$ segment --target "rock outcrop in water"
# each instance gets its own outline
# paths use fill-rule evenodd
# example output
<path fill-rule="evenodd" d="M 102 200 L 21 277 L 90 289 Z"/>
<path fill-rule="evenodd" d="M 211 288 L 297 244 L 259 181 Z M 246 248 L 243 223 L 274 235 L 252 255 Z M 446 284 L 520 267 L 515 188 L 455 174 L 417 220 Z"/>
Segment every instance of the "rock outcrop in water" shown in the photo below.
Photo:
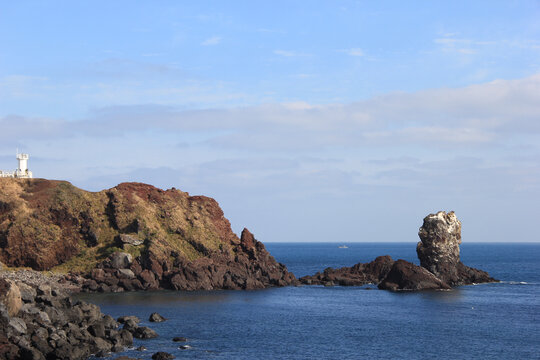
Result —
<path fill-rule="evenodd" d="M 329 268 L 325 269 L 322 273 L 318 273 L 312 276 L 305 276 L 299 279 L 300 282 L 307 285 L 320 285 L 331 286 L 335 285 L 348 286 L 361 286 L 367 284 L 377 284 L 385 278 L 392 267 L 394 263 L 394 261 L 389 255 L 377 257 L 374 261 L 367 263 L 359 263 L 351 267 L 345 267 L 337 269 Z"/>
<path fill-rule="evenodd" d="M 461 223 L 457 218 L 453 211 L 448 213 L 441 211 L 437 213 L 428 215 L 424 218 L 422 227 L 419 230 L 419 236 L 421 240 L 417 246 L 417 252 L 421 266 L 425 268 L 449 285 L 453 286 L 494 281 L 486 272 L 466 266 L 460 260 L 461 228 Z"/>
<path fill-rule="evenodd" d="M 41 179 L 16 179 L 0 178 L 0 261 L 11 267 L 29 267 L 36 270 L 49 270 L 72 273 L 66 278 L 88 291 L 122 291 L 166 288 L 186 290 L 213 289 L 250 289 L 289 285 L 296 282 L 294 275 L 288 272 L 285 266 L 277 262 L 246 228 L 239 239 L 232 231 L 230 224 L 215 200 L 204 196 L 193 196 L 175 189 L 163 190 L 142 183 L 123 183 L 111 189 L 93 193 L 81 190 L 66 182 Z"/>
<path fill-rule="evenodd" d="M 425 217 L 423 224 L 419 231 L 420 241 L 417 246 L 417 253 L 420 260 L 421 267 L 404 260 L 393 261 L 390 256 L 380 256 L 370 263 L 359 263 L 351 267 L 345 267 L 338 269 L 326 268 L 323 273 L 318 273 L 312 276 L 305 276 L 299 279 L 301 283 L 309 285 L 326 285 L 359 286 L 367 284 L 377 284 L 380 289 L 396 291 L 409 290 L 446 290 L 454 286 L 498 281 L 489 276 L 486 272 L 466 266 L 460 260 L 461 224 L 453 212 L 447 213 L 439 212 Z"/>
<path fill-rule="evenodd" d="M 395 262 L 386 276 L 378 285 L 379 289 L 395 291 L 404 290 L 410 290 L 414 291 L 421 290 L 442 290 L 449 289 L 451 287 L 424 268 L 400 259 Z"/>

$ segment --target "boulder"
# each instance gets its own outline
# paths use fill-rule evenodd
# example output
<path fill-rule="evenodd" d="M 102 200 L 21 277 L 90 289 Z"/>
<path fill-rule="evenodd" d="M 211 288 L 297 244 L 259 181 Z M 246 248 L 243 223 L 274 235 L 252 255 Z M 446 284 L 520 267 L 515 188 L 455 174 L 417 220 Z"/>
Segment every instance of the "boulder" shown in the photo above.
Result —
<path fill-rule="evenodd" d="M 156 312 L 155 312 L 150 315 L 149 320 L 151 322 L 162 322 L 167 320 L 167 319 Z"/>
<path fill-rule="evenodd" d="M 138 339 L 149 339 L 158 337 L 158 334 L 153 330 L 147 327 L 138 327 L 133 331 L 133 336 Z"/>
<path fill-rule="evenodd" d="M 6 307 L 8 313 L 10 317 L 16 316 L 19 312 L 22 306 L 22 302 L 21 295 L 19 288 L 13 281 L 0 278 L 0 306 L 2 305 Z"/>
<path fill-rule="evenodd" d="M 120 234 L 118 238 L 121 245 L 127 244 L 130 245 L 135 246 L 142 245 L 144 241 L 142 240 L 136 235 Z"/>
<path fill-rule="evenodd" d="M 131 320 L 135 322 L 135 324 L 137 324 L 141 321 L 140 320 L 137 316 L 122 316 L 117 319 L 118 324 L 119 323 L 124 324 L 126 321 Z"/>
<path fill-rule="evenodd" d="M 19 288 L 21 296 L 22 301 L 26 303 L 29 303 L 34 302 L 37 295 L 37 292 L 35 288 L 24 283 L 20 281 L 17 285 Z"/>
<path fill-rule="evenodd" d="M 117 276 L 120 278 L 130 279 L 134 279 L 135 277 L 135 275 L 133 271 L 129 269 L 121 269 L 117 270 Z"/>
<path fill-rule="evenodd" d="M 107 265 L 111 268 L 116 269 L 128 269 L 133 260 L 132 256 L 130 254 L 123 252 L 115 252 L 109 256 Z"/>
<path fill-rule="evenodd" d="M 173 355 L 166 352 L 157 352 L 152 355 L 152 360 L 170 360 L 175 358 Z"/>
<path fill-rule="evenodd" d="M 411 291 L 426 290 L 443 290 L 450 289 L 450 286 L 439 279 L 424 268 L 401 259 L 395 262 L 385 278 L 378 286 L 381 289 L 395 291 L 402 291 L 407 290 Z"/>

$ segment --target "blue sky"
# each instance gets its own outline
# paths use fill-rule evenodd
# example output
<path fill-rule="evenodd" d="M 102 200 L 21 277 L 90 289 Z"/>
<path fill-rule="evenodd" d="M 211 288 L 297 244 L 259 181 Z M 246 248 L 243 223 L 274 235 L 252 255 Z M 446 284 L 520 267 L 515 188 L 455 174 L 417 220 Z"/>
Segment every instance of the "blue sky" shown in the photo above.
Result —
<path fill-rule="evenodd" d="M 540 241 L 535 228 L 540 207 L 540 3 L 536 1 L 377 2 L 369 1 L 278 1 L 269 2 L 219 1 L 183 2 L 173 1 L 28 1 L 0 3 L 0 169 L 13 169 L 15 148 L 31 153 L 30 168 L 40 177 L 68 180 L 92 192 L 113 186 L 122 181 L 143 181 L 165 188 L 173 187 L 217 198 L 237 233 L 246 225 L 261 241 L 415 241 L 423 216 L 439 210 L 454 210 L 463 223 L 464 241 Z"/>

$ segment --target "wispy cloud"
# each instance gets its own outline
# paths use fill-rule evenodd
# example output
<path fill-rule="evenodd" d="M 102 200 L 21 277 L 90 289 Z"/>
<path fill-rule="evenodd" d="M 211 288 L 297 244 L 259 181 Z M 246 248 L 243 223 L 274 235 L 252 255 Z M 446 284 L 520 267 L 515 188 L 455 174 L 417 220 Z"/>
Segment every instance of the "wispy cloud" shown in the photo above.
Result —
<path fill-rule="evenodd" d="M 434 43 L 440 46 L 441 50 L 448 53 L 457 53 L 469 55 L 475 54 L 479 52 L 483 47 L 495 45 L 498 43 L 494 41 L 483 41 L 457 37 L 458 34 L 452 33 L 446 33 L 441 37 L 434 39 Z"/>
<path fill-rule="evenodd" d="M 285 57 L 301 57 L 310 56 L 309 54 L 295 51 L 285 50 L 274 50 L 274 54 Z"/>
<path fill-rule="evenodd" d="M 347 54 L 351 56 L 360 57 L 365 56 L 365 54 L 363 50 L 359 48 L 349 48 L 351 49 L 344 50 Z"/>
<path fill-rule="evenodd" d="M 451 148 L 457 144 L 479 147 L 505 144 L 513 136 L 540 136 L 540 74 L 526 78 L 515 80 L 501 80 L 455 89 L 435 89 L 412 93 L 393 93 L 354 103 L 317 105 L 303 102 L 275 104 L 265 104 L 257 106 L 200 110 L 180 110 L 170 106 L 150 105 L 108 107 L 97 110 L 87 120 L 76 122 L 67 122 L 60 120 L 18 118 L 8 117 L 0 119 L 2 130 L 0 140 L 31 135 L 38 137 L 43 130 L 43 137 L 53 136 L 71 136 L 75 133 L 84 136 L 119 135 L 150 130 L 171 133 L 208 133 L 212 135 L 205 139 L 205 146 L 242 150 L 263 151 L 280 149 L 284 151 L 297 150 L 308 150 L 341 146 L 357 147 L 410 145 L 443 148 Z"/>
<path fill-rule="evenodd" d="M 222 37 L 218 36 L 213 36 L 211 37 L 206 39 L 200 44 L 203 46 L 212 46 L 217 45 L 222 42 Z"/>

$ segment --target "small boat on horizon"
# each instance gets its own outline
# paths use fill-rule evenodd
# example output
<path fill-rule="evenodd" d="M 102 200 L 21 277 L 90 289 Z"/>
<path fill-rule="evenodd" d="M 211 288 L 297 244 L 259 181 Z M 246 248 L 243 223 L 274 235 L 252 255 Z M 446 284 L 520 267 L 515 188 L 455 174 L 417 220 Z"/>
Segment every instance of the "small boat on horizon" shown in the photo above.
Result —
<path fill-rule="evenodd" d="M 341 245 L 337 247 L 340 248 L 342 248 L 345 249 L 349 247 L 345 245 Z"/>

